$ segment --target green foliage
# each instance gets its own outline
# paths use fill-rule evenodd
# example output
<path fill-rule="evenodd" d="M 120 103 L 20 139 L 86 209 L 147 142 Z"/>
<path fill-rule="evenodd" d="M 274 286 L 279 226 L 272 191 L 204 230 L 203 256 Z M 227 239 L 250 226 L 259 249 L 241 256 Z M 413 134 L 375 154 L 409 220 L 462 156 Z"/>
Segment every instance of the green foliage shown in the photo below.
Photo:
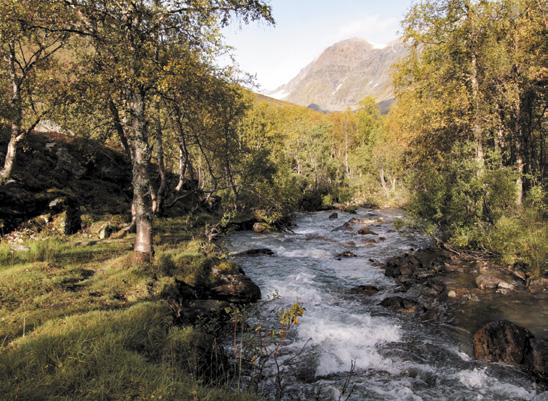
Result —
<path fill-rule="evenodd" d="M 419 219 L 423 221 L 431 234 L 442 236 L 456 246 L 486 249 L 499 255 L 501 262 L 505 264 L 523 263 L 529 266 L 532 273 L 538 275 L 546 269 L 545 262 L 548 258 L 547 233 L 544 213 L 544 194 L 541 187 L 534 187 L 531 191 L 526 203 L 523 207 L 516 207 L 517 192 L 516 187 L 517 174 L 514 169 L 499 165 L 500 158 L 492 155 L 481 172 L 474 157 L 473 146 L 457 146 L 444 158 L 443 163 L 425 165 L 413 178 L 416 188 L 411 210 Z"/>
<path fill-rule="evenodd" d="M 531 209 L 527 209 L 516 215 L 512 216 L 503 216 L 498 219 L 494 226 L 485 231 L 483 241 L 486 247 L 498 253 L 503 263 L 510 265 L 517 263 L 523 263 L 529 266 L 531 273 L 535 276 L 539 276 L 544 273 L 548 272 L 547 259 L 548 261 L 548 230 L 545 223 L 539 217 L 536 211 Z"/>
<path fill-rule="evenodd" d="M 539 79 L 543 67 L 541 55 L 546 49 L 544 16 L 545 10 L 534 1 L 466 2 L 427 0 L 411 8 L 403 23 L 404 39 L 409 46 L 409 56 L 398 65 L 395 77 L 397 100 L 394 110 L 397 126 L 410 145 L 405 155 L 406 166 L 412 173 L 410 187 L 414 190 L 411 209 L 435 235 L 439 235 L 459 246 L 470 246 L 496 252 L 504 263 L 525 262 L 538 274 L 546 249 L 540 243 L 546 238 L 542 228 L 545 224 L 543 187 L 537 185 L 543 178 L 544 126 L 533 121 L 541 121 L 546 108 L 546 100 Z"/>

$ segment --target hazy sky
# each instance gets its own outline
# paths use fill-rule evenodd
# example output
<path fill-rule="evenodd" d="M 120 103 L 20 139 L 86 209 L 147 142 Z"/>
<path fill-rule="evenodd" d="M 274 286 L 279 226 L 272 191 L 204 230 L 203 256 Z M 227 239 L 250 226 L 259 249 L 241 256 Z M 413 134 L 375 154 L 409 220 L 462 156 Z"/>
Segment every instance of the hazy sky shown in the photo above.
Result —
<path fill-rule="evenodd" d="M 234 47 L 234 55 L 241 68 L 248 73 L 255 74 L 261 90 L 272 90 L 285 83 L 295 76 L 301 69 L 316 58 L 328 46 L 338 41 L 352 37 L 362 37 L 375 44 L 382 45 L 396 38 L 400 29 L 398 25 L 414 0 L 270 0 L 276 24 L 272 26 L 262 22 L 240 27 L 237 23 L 225 30 L 226 43 Z"/>

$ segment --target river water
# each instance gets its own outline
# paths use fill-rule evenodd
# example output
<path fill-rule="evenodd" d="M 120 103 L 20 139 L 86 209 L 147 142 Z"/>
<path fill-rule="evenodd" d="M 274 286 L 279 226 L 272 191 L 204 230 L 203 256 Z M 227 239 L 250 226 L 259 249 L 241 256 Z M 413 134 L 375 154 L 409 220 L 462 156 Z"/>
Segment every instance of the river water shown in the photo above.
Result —
<path fill-rule="evenodd" d="M 359 209 L 357 215 L 339 212 L 339 219 L 329 219 L 330 212 L 303 213 L 297 216 L 293 233 L 256 234 L 251 232 L 238 232 L 226 239 L 230 251 L 239 252 L 255 248 L 268 248 L 275 252 L 275 256 L 240 257 L 236 260 L 260 287 L 264 298 L 253 311 L 251 321 L 266 327 L 276 327 L 277 311 L 297 302 L 305 308 L 305 314 L 282 348 L 279 361 L 294 361 L 283 369 L 284 399 L 289 400 L 490 400 L 547 400 L 546 393 L 542 394 L 528 376 L 509 366 L 479 363 L 470 356 L 470 346 L 464 340 L 472 336 L 463 329 L 431 322 L 422 322 L 410 316 L 402 316 L 377 305 L 382 299 L 397 292 L 397 284 L 385 276 L 380 264 L 390 257 L 428 244 L 427 239 L 413 232 L 401 232 L 395 229 L 394 222 L 403 216 L 401 211 Z M 353 217 L 368 220 L 369 226 L 377 235 L 358 235 L 355 230 L 334 230 Z M 260 385 L 267 398 L 275 399 L 274 373 L 272 369 Z M 352 294 L 351 289 L 360 285 L 374 285 L 382 290 L 369 298 Z M 336 254 L 349 250 L 358 256 L 337 260 Z M 353 392 L 342 394 L 346 381 Z"/>

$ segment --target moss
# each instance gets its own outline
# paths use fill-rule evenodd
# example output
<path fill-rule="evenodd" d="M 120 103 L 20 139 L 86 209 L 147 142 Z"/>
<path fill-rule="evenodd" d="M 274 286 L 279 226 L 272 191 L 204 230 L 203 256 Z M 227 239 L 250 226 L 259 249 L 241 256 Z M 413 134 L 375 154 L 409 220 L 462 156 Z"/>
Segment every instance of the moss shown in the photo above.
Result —
<path fill-rule="evenodd" d="M 178 246 L 178 248 L 164 248 L 156 254 L 154 266 L 158 273 L 172 275 L 189 285 L 196 287 L 202 287 L 207 286 L 210 282 L 209 276 L 212 268 L 218 261 L 217 251 L 209 243 L 199 240 L 192 240 Z"/>

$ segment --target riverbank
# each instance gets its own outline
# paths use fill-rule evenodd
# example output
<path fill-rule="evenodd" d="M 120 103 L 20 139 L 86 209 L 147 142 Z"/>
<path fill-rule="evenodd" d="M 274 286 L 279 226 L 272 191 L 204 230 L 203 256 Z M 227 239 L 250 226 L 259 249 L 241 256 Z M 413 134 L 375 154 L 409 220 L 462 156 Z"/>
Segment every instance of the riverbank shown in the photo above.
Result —
<path fill-rule="evenodd" d="M 353 390 L 352 400 L 393 400 L 410 399 L 437 400 L 458 395 L 455 399 L 510 400 L 536 400 L 544 390 L 529 374 L 513 366 L 475 360 L 470 344 L 473 331 L 457 324 L 454 313 L 462 299 L 448 297 L 451 285 L 444 283 L 445 271 L 423 272 L 419 274 L 429 285 L 424 285 L 413 278 L 405 284 L 385 273 L 388 260 L 431 246 L 429 239 L 409 228 L 397 228 L 404 213 L 393 209 L 374 210 L 361 208 L 354 214 L 329 211 L 298 214 L 291 232 L 263 233 L 237 232 L 227 238 L 227 245 L 251 279 L 257 283 L 268 302 L 260 302 L 251 315 L 251 327 L 276 327 L 276 313 L 297 303 L 305 309 L 304 315 L 280 348 L 281 380 L 276 365 L 267 364 L 266 373 L 258 388 L 267 399 L 272 399 L 281 381 L 286 399 L 310 400 L 320 394 L 326 399 L 337 399 L 348 381 Z M 439 263 L 451 255 L 441 255 Z M 435 252 L 430 259 L 438 259 L 439 254 Z"/>
<path fill-rule="evenodd" d="M 217 249 L 201 238 L 203 226 L 190 217 L 158 220 L 155 262 L 149 265 L 136 265 L 131 258 L 132 234 L 120 239 L 100 239 L 102 229 L 90 230 L 68 237 L 47 237 L 12 244 L 15 250 L 3 242 L 0 255 L 0 400 L 23 401 L 43 399 L 95 401 L 99 399 L 126 400 L 189 400 L 248 401 L 257 400 L 256 396 L 229 390 L 226 384 L 230 381 L 231 371 L 219 339 L 225 334 L 221 328 L 226 315 L 226 308 L 255 301 L 261 293 L 235 265 L 227 261 Z"/>
<path fill-rule="evenodd" d="M 497 264 L 494 258 L 478 252 L 457 251 L 443 246 L 426 248 L 389 259 L 384 266 L 385 274 L 395 280 L 399 285 L 398 291 L 399 295 L 384 301 L 384 305 L 402 313 L 410 313 L 421 319 L 434 321 L 448 326 L 469 354 L 486 361 L 513 363 L 532 373 L 539 382 L 546 385 L 546 369 L 548 358 L 548 293 L 543 279 L 529 277 L 519 267 L 505 268 Z M 498 332 L 489 334 L 495 339 L 483 339 L 481 329 L 492 326 L 496 322 L 502 322 Z M 482 341 L 490 341 L 488 350 L 481 352 Z M 515 347 L 508 356 L 503 353 Z M 504 330 L 517 332 L 515 336 Z"/>

